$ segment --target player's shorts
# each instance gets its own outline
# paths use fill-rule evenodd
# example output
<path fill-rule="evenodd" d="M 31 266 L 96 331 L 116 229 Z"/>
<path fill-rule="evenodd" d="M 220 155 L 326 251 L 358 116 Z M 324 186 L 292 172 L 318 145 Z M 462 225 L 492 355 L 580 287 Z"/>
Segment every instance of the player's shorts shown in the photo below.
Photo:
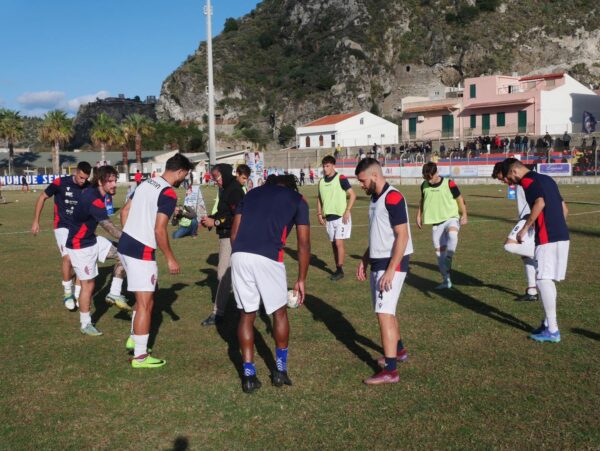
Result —
<path fill-rule="evenodd" d="M 529 256 L 533 258 L 535 250 L 535 228 L 533 226 L 529 228 L 527 233 L 521 245 L 527 249 Z M 517 234 L 523 227 L 526 222 L 526 219 L 520 219 L 508 235 L 507 239 L 517 241 Z"/>
<path fill-rule="evenodd" d="M 267 314 L 271 314 L 287 304 L 287 283 L 286 270 L 284 264 L 260 255 L 242 252 L 232 253 L 231 262 L 231 270 L 233 290 L 238 308 L 247 313 L 255 312 L 259 309 L 261 298 Z"/>
<path fill-rule="evenodd" d="M 97 243 L 92 246 L 80 249 L 74 249 L 66 248 L 73 268 L 77 277 L 81 280 L 93 280 L 98 274 L 98 264 L 97 266 L 99 248 Z"/>
<path fill-rule="evenodd" d="M 382 313 L 394 315 L 396 314 L 396 309 L 403 284 L 407 274 L 406 272 L 395 272 L 391 290 L 387 291 L 380 291 L 379 286 L 379 281 L 385 272 L 383 269 L 379 271 L 371 271 L 371 275 L 370 279 L 372 303 L 375 313 Z"/>
<path fill-rule="evenodd" d="M 326 221 L 326 228 L 329 239 L 332 242 L 338 239 L 349 239 L 351 236 L 351 230 L 352 226 L 351 219 L 349 219 L 348 223 L 344 225 L 342 217 L 331 221 Z"/>
<path fill-rule="evenodd" d="M 537 265 L 536 280 L 548 280 L 561 281 L 565 279 L 568 261 L 568 257 L 570 241 L 560 241 L 536 246 L 535 251 L 535 257 L 537 261 Z"/>
<path fill-rule="evenodd" d="M 118 255 L 127 275 L 127 291 L 134 292 L 154 292 L 156 288 L 158 273 L 158 267 L 156 261 L 152 260 L 143 260 L 127 256 L 120 253 Z"/>
<path fill-rule="evenodd" d="M 68 232 L 69 234 L 68 228 L 58 228 L 54 229 L 54 233 L 61 257 L 68 255 L 67 250 L 66 244 L 68 237 Z"/>
<path fill-rule="evenodd" d="M 453 227 L 460 230 L 460 223 L 458 218 L 450 218 L 444 222 L 436 225 L 433 225 L 432 230 L 432 237 L 434 248 L 438 248 L 443 247 L 447 245 L 448 235 L 448 228 Z"/>
<path fill-rule="evenodd" d="M 101 236 L 97 236 L 97 243 L 99 248 L 99 252 L 98 259 L 101 263 L 104 263 L 106 259 L 107 258 L 112 246 L 115 244 L 106 238 Z"/>

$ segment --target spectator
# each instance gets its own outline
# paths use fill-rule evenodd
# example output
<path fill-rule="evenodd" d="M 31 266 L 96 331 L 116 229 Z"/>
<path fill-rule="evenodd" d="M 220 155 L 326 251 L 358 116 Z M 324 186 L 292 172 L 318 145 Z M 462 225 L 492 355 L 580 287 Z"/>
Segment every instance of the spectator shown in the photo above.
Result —
<path fill-rule="evenodd" d="M 142 175 L 139 169 L 137 171 L 136 169 L 136 174 L 134 175 L 134 179 L 137 185 L 139 186 L 142 180 Z"/>
<path fill-rule="evenodd" d="M 26 176 L 24 175 L 21 177 L 22 191 L 27 192 L 29 192 L 29 187 Z"/>
<path fill-rule="evenodd" d="M 571 136 L 567 133 L 569 132 L 565 131 L 562 138 L 563 143 L 565 151 L 566 150 L 570 150 L 570 148 Z"/>
<path fill-rule="evenodd" d="M 194 239 L 197 238 L 198 221 L 196 212 L 191 206 L 178 206 L 176 208 L 171 222 L 173 226 L 180 226 L 177 230 L 174 231 L 172 235 L 173 239 L 178 239 L 186 236 L 190 236 Z"/>
<path fill-rule="evenodd" d="M 305 173 L 303 167 L 300 171 L 300 186 L 304 185 L 305 183 Z"/>

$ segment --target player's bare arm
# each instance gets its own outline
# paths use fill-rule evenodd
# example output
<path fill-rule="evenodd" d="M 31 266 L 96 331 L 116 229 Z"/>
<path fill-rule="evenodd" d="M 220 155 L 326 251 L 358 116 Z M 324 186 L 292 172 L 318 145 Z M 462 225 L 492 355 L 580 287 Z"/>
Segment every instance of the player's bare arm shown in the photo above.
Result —
<path fill-rule="evenodd" d="M 466 204 L 462 195 L 460 195 L 456 200 L 458 205 L 461 212 L 460 224 L 462 225 L 466 225 L 468 221 Z"/>
<path fill-rule="evenodd" d="M 305 282 L 307 275 L 310 259 L 311 248 L 310 239 L 310 225 L 296 225 L 297 232 L 298 260 L 298 278 L 294 286 L 294 291 L 298 292 L 298 300 L 300 305 L 304 302 L 305 296 Z M 240 214 L 235 216 L 241 216 Z"/>
<path fill-rule="evenodd" d="M 569 211 L 568 207 L 566 203 L 566 202 L 563 201 L 562 204 L 562 206 L 563 214 L 566 221 Z"/>
<path fill-rule="evenodd" d="M 419 229 L 422 229 L 422 223 L 423 203 L 423 198 L 421 197 L 419 204 L 419 205 L 416 218 L 416 223 Z"/>
<path fill-rule="evenodd" d="M 45 201 L 49 198 L 43 191 L 38 198 L 36 202 L 34 213 L 34 217 L 31 229 L 32 235 L 36 235 L 40 232 L 40 228 L 39 224 L 41 213 L 43 209 Z"/>
<path fill-rule="evenodd" d="M 530 227 L 534 224 L 538 217 L 545 207 L 545 202 L 543 197 L 538 197 L 535 201 L 530 214 L 522 229 L 518 232 L 517 237 L 518 242 L 522 243 L 527 232 Z"/>
<path fill-rule="evenodd" d="M 124 228 L 128 217 L 131 205 L 131 199 L 129 199 L 121 210 L 120 212 L 120 216 L 121 226 Z"/>
<path fill-rule="evenodd" d="M 99 224 L 103 229 L 116 239 L 119 240 L 122 234 L 122 230 L 117 227 L 110 219 L 106 219 L 101 221 L 100 220 Z"/>
<path fill-rule="evenodd" d="M 320 225 L 325 225 L 326 222 L 324 217 L 323 215 L 322 204 L 319 196 L 317 199 L 317 218 Z"/>
<path fill-rule="evenodd" d="M 351 210 L 355 202 L 357 197 L 355 193 L 352 188 L 351 188 L 346 191 L 348 198 L 347 208 L 344 213 L 343 218 L 342 220 L 344 224 L 346 224 L 350 221 L 351 215 Z"/>
<path fill-rule="evenodd" d="M 408 223 L 396 225 L 394 228 L 394 234 L 395 238 L 392 250 L 392 255 L 387 268 L 379 282 L 379 291 L 387 291 L 391 290 L 393 280 L 395 275 L 396 269 L 400 263 L 404 255 L 408 241 L 409 234 L 408 231 Z"/>
<path fill-rule="evenodd" d="M 363 255 L 357 268 L 356 274 L 357 280 L 362 281 L 366 280 L 368 264 L 369 262 L 369 248 L 368 246 Z"/>
<path fill-rule="evenodd" d="M 233 241 L 234 242 L 238 232 L 240 223 L 241 223 L 241 219 L 242 215 L 240 214 L 236 214 L 233 219 L 232 225 L 230 233 L 230 240 L 233 245 Z"/>
<path fill-rule="evenodd" d="M 170 274 L 180 274 L 180 267 L 170 247 L 167 229 L 169 218 L 168 216 L 162 213 L 158 213 L 157 215 L 155 227 L 155 233 L 157 245 L 164 255 L 166 259 Z"/>

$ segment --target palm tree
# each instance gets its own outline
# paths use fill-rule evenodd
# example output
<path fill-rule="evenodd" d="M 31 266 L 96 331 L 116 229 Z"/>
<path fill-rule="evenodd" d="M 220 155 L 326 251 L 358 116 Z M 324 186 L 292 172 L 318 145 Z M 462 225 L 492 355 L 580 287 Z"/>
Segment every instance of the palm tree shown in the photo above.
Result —
<path fill-rule="evenodd" d="M 129 135 L 135 138 L 135 145 L 136 161 L 139 167 L 141 167 L 142 161 L 142 138 L 151 135 L 154 130 L 153 124 L 148 117 L 137 113 L 135 113 L 126 117 L 123 123 L 123 125 Z"/>
<path fill-rule="evenodd" d="M 12 159 L 14 152 L 14 143 L 17 142 L 24 137 L 24 128 L 23 119 L 20 115 L 19 112 L 6 109 L 0 109 L 0 139 L 6 140 L 9 148 L 9 170 L 10 168 L 10 162 Z"/>
<path fill-rule="evenodd" d="M 90 136 L 95 146 L 99 145 L 101 149 L 101 161 L 103 162 L 106 160 L 105 155 L 106 146 L 114 145 L 117 133 L 117 123 L 112 117 L 103 112 L 96 117 L 93 123 Z"/>
<path fill-rule="evenodd" d="M 44 117 L 40 133 L 42 141 L 46 142 L 52 145 L 52 158 L 53 174 L 60 174 L 60 162 L 59 160 L 60 144 L 68 142 L 73 134 L 73 128 L 72 121 L 63 110 L 54 110 L 47 113 Z"/>
<path fill-rule="evenodd" d="M 130 141 L 131 137 L 125 124 L 122 124 L 116 128 L 116 132 L 114 138 L 113 144 L 120 146 L 122 149 L 122 163 L 124 166 L 124 171 L 128 179 L 129 176 L 128 155 L 130 145 Z"/>

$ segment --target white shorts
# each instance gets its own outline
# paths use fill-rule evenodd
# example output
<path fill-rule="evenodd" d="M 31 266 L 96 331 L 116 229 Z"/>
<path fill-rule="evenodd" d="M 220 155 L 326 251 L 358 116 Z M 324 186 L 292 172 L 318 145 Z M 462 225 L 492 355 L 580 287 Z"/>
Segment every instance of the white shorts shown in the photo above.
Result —
<path fill-rule="evenodd" d="M 371 275 L 370 279 L 372 303 L 375 313 L 382 313 L 394 315 L 396 314 L 396 309 L 403 284 L 407 274 L 406 272 L 395 272 L 391 290 L 387 291 L 379 291 L 379 281 L 385 272 L 383 269 L 379 271 L 371 271 Z"/>
<path fill-rule="evenodd" d="M 447 246 L 448 234 L 448 228 L 453 227 L 460 230 L 460 221 L 456 218 L 450 218 L 444 222 L 433 226 L 432 231 L 432 236 L 433 244 L 436 249 Z"/>
<path fill-rule="evenodd" d="M 99 249 L 99 251 L 98 260 L 102 263 L 104 263 L 112 246 L 115 244 L 106 238 L 101 236 L 97 236 L 97 241 Z"/>
<path fill-rule="evenodd" d="M 54 233 L 61 257 L 68 255 L 66 245 L 67 240 L 68 236 L 68 228 L 58 228 L 54 229 Z"/>
<path fill-rule="evenodd" d="M 118 255 L 127 275 L 127 291 L 134 292 L 155 292 L 158 274 L 158 269 L 156 261 L 150 260 L 143 260 L 127 256 L 119 253 Z"/>
<path fill-rule="evenodd" d="M 81 249 L 74 249 L 66 248 L 73 268 L 77 276 L 81 280 L 90 280 L 95 278 L 98 274 L 98 266 L 97 264 L 99 248 L 97 243 L 92 246 Z"/>
<path fill-rule="evenodd" d="M 536 280 L 548 280 L 561 281 L 565 279 L 568 261 L 568 257 L 570 241 L 560 241 L 536 246 L 535 251 L 535 257 L 537 261 L 537 265 Z"/>
<path fill-rule="evenodd" d="M 535 247 L 535 227 L 531 226 L 528 230 L 527 234 L 524 239 L 523 243 L 520 243 L 527 252 L 532 259 L 534 257 Z M 508 235 L 507 238 L 514 241 L 518 241 L 517 236 L 518 232 L 522 229 L 527 219 L 520 219 Z"/>
<path fill-rule="evenodd" d="M 330 221 L 326 221 L 326 227 L 328 236 L 330 241 L 334 241 L 338 239 L 344 240 L 345 239 L 349 239 L 351 235 L 352 224 L 350 219 L 347 224 L 344 224 L 342 218 L 340 218 Z"/>
<path fill-rule="evenodd" d="M 242 252 L 232 253 L 231 262 L 231 270 L 233 290 L 238 308 L 247 313 L 255 312 L 259 309 L 261 298 L 267 314 L 271 314 L 287 304 L 287 283 L 286 270 L 284 264 L 260 255 Z"/>

